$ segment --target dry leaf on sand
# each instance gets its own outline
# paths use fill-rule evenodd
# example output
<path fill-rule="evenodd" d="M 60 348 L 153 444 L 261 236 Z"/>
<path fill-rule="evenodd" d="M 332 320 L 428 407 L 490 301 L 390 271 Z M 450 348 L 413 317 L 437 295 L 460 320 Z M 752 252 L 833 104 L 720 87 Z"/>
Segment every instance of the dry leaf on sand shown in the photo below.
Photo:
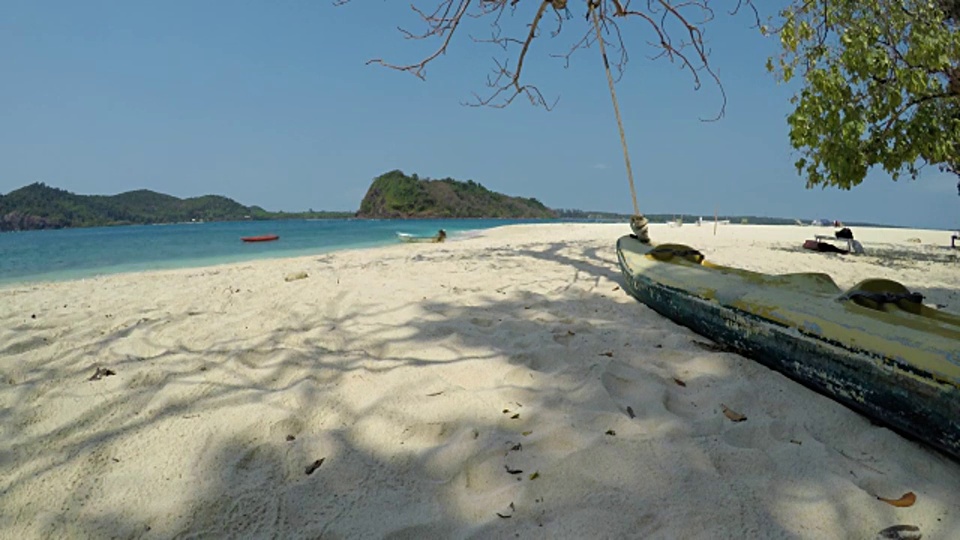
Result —
<path fill-rule="evenodd" d="M 877 536 L 877 540 L 920 540 L 922 537 L 919 527 L 912 525 L 896 525 L 880 530 Z"/>
<path fill-rule="evenodd" d="M 896 507 L 909 507 L 916 503 L 916 495 L 912 491 L 904 494 L 898 499 L 890 499 L 878 496 L 877 499 L 884 502 Z"/>
<path fill-rule="evenodd" d="M 721 404 L 722 410 L 724 415 L 729 419 L 734 422 L 741 422 L 746 420 L 747 418 L 746 416 L 729 408 L 723 404 Z"/>

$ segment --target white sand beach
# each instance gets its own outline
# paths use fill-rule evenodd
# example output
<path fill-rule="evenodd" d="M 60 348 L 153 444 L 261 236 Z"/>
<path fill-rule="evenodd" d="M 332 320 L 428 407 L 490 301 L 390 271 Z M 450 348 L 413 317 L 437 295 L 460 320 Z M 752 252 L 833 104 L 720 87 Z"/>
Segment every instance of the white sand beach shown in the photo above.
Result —
<path fill-rule="evenodd" d="M 624 223 L 508 226 L 444 244 L 413 244 L 196 269 L 114 275 L 76 281 L 9 286 L 0 290 L 0 538 L 633 538 L 700 539 L 733 538 L 871 539 L 893 525 L 915 525 L 925 539 L 960 538 L 960 465 L 746 358 L 697 346 L 706 339 L 663 318 L 622 291 L 614 241 L 630 231 Z M 820 270 L 846 288 L 867 277 L 893 278 L 950 312 L 960 312 L 960 250 L 949 250 L 950 232 L 852 227 L 868 254 L 850 257 L 800 250 L 803 240 L 833 228 L 727 225 L 652 226 L 653 239 L 693 244 L 715 262 L 773 273 Z M 878 499 L 914 492 L 917 503 L 900 509 Z M 748 417 L 734 423 L 722 413 L 724 406 Z M 90 381 L 98 367 L 114 373 Z M 297 271 L 309 277 L 286 282 Z"/>

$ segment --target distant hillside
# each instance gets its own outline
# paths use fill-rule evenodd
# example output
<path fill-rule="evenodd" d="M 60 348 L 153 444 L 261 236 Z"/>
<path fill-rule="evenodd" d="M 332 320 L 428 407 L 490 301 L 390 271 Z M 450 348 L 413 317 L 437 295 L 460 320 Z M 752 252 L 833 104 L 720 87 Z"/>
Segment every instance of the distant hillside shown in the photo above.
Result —
<path fill-rule="evenodd" d="M 132 224 L 147 224 L 198 221 L 231 221 L 249 219 L 267 219 L 317 217 L 349 217 L 352 213 L 339 212 L 273 213 L 256 206 L 248 207 L 222 196 L 210 195 L 184 199 L 147 190 L 137 190 L 111 196 L 91 195 L 78 195 L 40 183 L 35 183 L 11 192 L 4 196 L 0 196 L 0 231 L 5 231 Z"/>
<path fill-rule="evenodd" d="M 601 211 L 587 211 L 572 209 L 561 209 L 557 211 L 559 217 L 566 219 L 579 219 L 601 221 L 617 221 L 628 222 L 631 216 L 627 214 Z M 726 216 L 720 215 L 717 219 L 734 223 L 742 223 L 772 225 L 792 225 L 797 221 L 792 219 L 773 217 L 730 215 Z M 664 223 L 680 219 L 687 223 L 696 222 L 697 216 L 690 214 L 644 214 L 651 223 Z M 705 221 L 713 221 L 715 216 L 702 216 Z"/>
<path fill-rule="evenodd" d="M 556 212 L 548 208 L 534 198 L 513 197 L 494 192 L 471 180 L 464 182 L 447 178 L 438 180 L 420 179 L 417 175 L 407 176 L 400 170 L 393 170 L 374 179 L 361 203 L 357 216 L 363 218 L 557 218 Z"/>
<path fill-rule="evenodd" d="M 557 216 L 563 219 L 578 219 L 598 221 L 618 221 L 629 222 L 630 214 L 601 211 L 587 211 L 575 209 L 557 209 Z M 793 218 L 787 218 L 746 215 L 718 215 L 717 220 L 740 224 L 779 225 L 795 225 L 797 220 Z M 651 223 L 664 223 L 678 219 L 682 219 L 687 223 L 695 223 L 698 217 L 702 217 L 705 222 L 711 222 L 715 219 L 713 215 L 678 214 L 644 214 Z M 854 222 L 844 221 L 844 226 L 883 227 L 898 228 L 898 226 L 880 224 L 865 222 Z M 812 219 L 801 220 L 803 225 L 810 225 Z M 832 223 L 832 220 L 821 218 L 822 222 L 826 224 Z"/>

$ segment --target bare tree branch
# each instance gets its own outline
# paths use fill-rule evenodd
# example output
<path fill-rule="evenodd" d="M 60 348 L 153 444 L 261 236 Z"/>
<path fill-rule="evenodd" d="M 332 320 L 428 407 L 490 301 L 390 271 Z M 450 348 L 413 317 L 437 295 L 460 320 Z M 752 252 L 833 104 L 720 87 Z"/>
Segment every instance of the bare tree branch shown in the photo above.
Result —
<path fill-rule="evenodd" d="M 713 5 L 724 4 L 731 16 L 748 9 L 756 25 L 760 27 L 760 15 L 753 0 L 537 0 L 536 4 L 527 0 L 414 0 L 410 7 L 424 25 L 419 32 L 399 29 L 404 38 L 418 40 L 437 39 L 440 45 L 432 53 L 416 63 L 396 64 L 377 58 L 367 62 L 406 72 L 424 80 L 427 65 L 446 53 L 456 32 L 469 21 L 488 21 L 490 38 L 469 37 L 475 42 L 495 45 L 507 53 L 507 58 L 495 58 L 493 73 L 486 79 L 490 91 L 485 98 L 475 93 L 472 106 L 505 107 L 522 94 L 534 105 L 551 109 L 557 100 L 547 101 L 536 86 L 524 82 L 524 68 L 537 38 L 557 39 L 574 32 L 577 38 L 563 53 L 547 53 L 552 57 L 563 59 L 563 67 L 568 67 L 573 54 L 596 43 L 589 20 L 591 6 L 597 11 L 607 49 L 616 52 L 611 66 L 622 76 L 629 58 L 619 24 L 635 19 L 643 23 L 637 30 L 652 37 L 646 42 L 653 50 L 652 59 L 663 58 L 677 64 L 693 78 L 694 89 L 700 89 L 704 75 L 718 87 L 722 100 L 716 120 L 724 115 L 727 96 L 720 79 L 711 64 L 703 32 L 704 28 L 714 17 Z M 570 9 L 575 3 L 581 7 L 585 16 L 582 21 L 572 16 Z M 551 22 L 550 32 L 541 32 L 545 15 Z M 334 0 L 335 5 L 347 4 L 353 0 Z M 432 9 L 420 8 L 418 4 L 433 5 Z M 520 31 L 516 23 L 527 20 Z"/>

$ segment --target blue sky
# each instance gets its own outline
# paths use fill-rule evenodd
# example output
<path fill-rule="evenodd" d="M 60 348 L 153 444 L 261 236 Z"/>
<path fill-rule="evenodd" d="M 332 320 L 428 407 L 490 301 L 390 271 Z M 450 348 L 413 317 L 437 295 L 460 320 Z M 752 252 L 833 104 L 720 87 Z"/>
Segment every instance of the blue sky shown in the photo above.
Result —
<path fill-rule="evenodd" d="M 560 103 L 550 112 L 519 101 L 504 109 L 464 107 L 472 92 L 485 93 L 484 79 L 501 51 L 490 44 L 474 43 L 466 32 L 428 69 L 426 81 L 365 62 L 380 57 L 399 63 L 418 60 L 436 44 L 405 41 L 395 27 L 413 22 L 408 2 L 359 0 L 337 8 L 328 1 L 243 2 L 166 0 L 161 2 L 7 0 L 0 27 L 0 194 L 36 181 L 83 194 L 110 194 L 144 188 L 184 197 L 216 193 L 273 210 L 355 210 L 373 177 L 396 168 L 423 176 L 472 179 L 498 192 L 538 198 L 550 207 L 630 212 L 632 208 L 615 120 L 597 48 L 577 53 L 569 69 L 550 55 L 564 52 L 587 26 L 577 11 L 559 38 L 536 40 L 528 59 L 528 80 Z M 720 14 L 707 30 L 712 62 L 729 95 L 725 118 L 715 123 L 700 122 L 718 111 L 720 95 L 709 82 L 695 92 L 690 75 L 664 60 L 648 60 L 647 33 L 639 21 L 623 23 L 632 52 L 626 74 L 617 86 L 642 211 L 649 213 L 741 214 L 868 221 L 939 228 L 960 227 L 960 203 L 954 178 L 931 169 L 919 180 L 894 182 L 879 171 L 851 191 L 807 189 L 792 165 L 798 156 L 789 148 L 786 120 L 793 88 L 778 85 L 763 67 L 777 43 L 758 34 L 749 17 Z"/>

